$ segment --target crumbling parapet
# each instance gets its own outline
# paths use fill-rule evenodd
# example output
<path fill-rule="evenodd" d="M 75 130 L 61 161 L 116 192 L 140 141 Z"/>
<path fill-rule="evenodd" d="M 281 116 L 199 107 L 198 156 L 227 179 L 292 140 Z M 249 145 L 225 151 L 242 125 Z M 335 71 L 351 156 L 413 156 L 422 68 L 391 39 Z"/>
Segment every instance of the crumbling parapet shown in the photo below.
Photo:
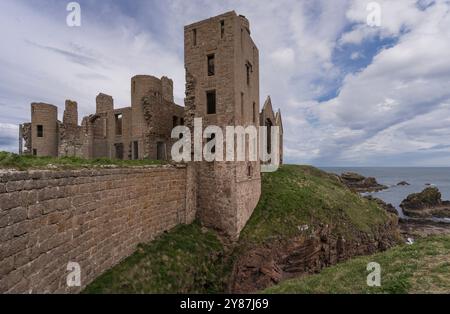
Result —
<path fill-rule="evenodd" d="M 165 76 L 164 75 L 161 79 L 162 91 L 162 96 L 164 100 L 172 103 L 174 102 L 173 89 L 173 80 Z"/>
<path fill-rule="evenodd" d="M 112 96 L 101 93 L 96 97 L 96 112 L 97 114 L 100 113 L 108 112 L 114 110 L 114 101 Z"/>
<path fill-rule="evenodd" d="M 196 80 L 194 76 L 186 69 L 186 73 L 185 102 L 185 124 L 191 131 L 191 152 L 194 152 L 194 120 L 196 116 L 196 97 L 195 93 L 196 89 Z"/>
<path fill-rule="evenodd" d="M 153 124 L 152 103 L 157 102 L 160 97 L 151 94 L 142 98 L 142 106 L 144 119 L 146 126 L 144 133 L 143 148 L 144 158 L 149 159 L 152 154 L 152 147 L 153 128 Z"/>
<path fill-rule="evenodd" d="M 59 123 L 59 140 L 58 155 L 61 157 L 83 157 L 83 153 L 82 149 L 83 143 L 83 139 L 82 128 L 78 124 L 78 106 L 76 102 L 70 100 L 66 100 L 65 105 L 65 109 L 63 117 L 63 123 Z"/>
<path fill-rule="evenodd" d="M 59 143 L 59 156 L 62 157 L 80 157 L 80 158 L 84 157 L 83 153 L 82 148 L 84 144 L 84 139 L 83 128 L 79 126 L 72 126 L 61 123 L 59 127 L 59 137 L 60 135 Z"/>
<path fill-rule="evenodd" d="M 25 123 L 21 125 L 20 126 L 20 134 L 23 140 L 25 150 L 22 153 L 25 155 L 30 155 L 32 152 L 32 136 L 31 132 L 32 124 L 30 123 Z"/>
<path fill-rule="evenodd" d="M 66 100 L 65 105 L 65 109 L 63 119 L 63 124 L 67 126 L 78 126 L 78 107 L 77 102 L 69 100 Z"/>

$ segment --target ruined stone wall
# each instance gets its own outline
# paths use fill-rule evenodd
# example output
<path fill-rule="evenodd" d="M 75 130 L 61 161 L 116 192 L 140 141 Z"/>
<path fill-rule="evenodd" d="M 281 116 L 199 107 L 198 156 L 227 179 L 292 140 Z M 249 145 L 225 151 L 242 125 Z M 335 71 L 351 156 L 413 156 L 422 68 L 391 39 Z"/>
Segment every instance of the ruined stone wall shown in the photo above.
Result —
<path fill-rule="evenodd" d="M 53 105 L 42 103 L 31 103 L 31 116 L 32 120 L 31 124 L 32 144 L 32 153 L 35 152 L 37 156 L 45 156 L 58 157 L 58 134 L 57 111 L 57 107 Z M 38 126 L 42 126 L 43 130 L 43 137 L 38 137 Z"/>
<path fill-rule="evenodd" d="M 107 119 L 108 113 L 98 113 L 90 118 L 90 123 L 92 130 L 92 157 L 95 158 L 110 158 L 109 152 L 108 145 L 108 126 Z"/>
<path fill-rule="evenodd" d="M 96 113 L 104 113 L 110 111 L 112 111 L 114 108 L 114 102 L 112 96 L 107 95 L 102 93 L 100 93 L 96 98 Z"/>
<path fill-rule="evenodd" d="M 32 124 L 30 123 L 25 123 L 21 125 L 22 130 L 21 132 L 24 142 L 24 147 L 25 149 L 23 153 L 26 154 L 32 154 L 32 142 L 31 144 L 32 138 Z"/>
<path fill-rule="evenodd" d="M 116 109 L 113 111 L 108 113 L 107 120 L 107 139 L 109 154 L 110 158 L 119 158 L 116 154 L 115 145 L 119 144 L 123 144 L 123 159 L 127 160 L 131 159 L 131 134 L 133 125 L 132 114 L 132 110 L 129 106 L 128 108 Z M 121 134 L 117 134 L 116 121 L 116 115 L 122 115 L 122 130 Z"/>
<path fill-rule="evenodd" d="M 133 253 L 137 244 L 148 241 L 179 224 L 192 222 L 195 216 L 195 177 L 192 168 L 180 165 L 139 168 L 66 171 L 37 171 L 4 173 L 0 174 L 0 293 L 40 293 L 47 292 L 72 293 L 79 292 L 81 288 L 68 288 L 66 284 L 68 262 L 80 263 L 82 284 L 83 288 L 102 273 Z"/>
<path fill-rule="evenodd" d="M 87 145 L 87 135 L 82 127 L 74 125 L 59 124 L 59 136 L 58 157 L 74 157 L 85 158 L 83 149 L 84 145 Z"/>
<path fill-rule="evenodd" d="M 234 108 L 235 104 L 234 99 L 234 22 L 235 15 L 230 14 L 225 15 L 190 25 L 185 27 L 185 55 L 186 77 L 186 118 L 189 127 L 193 127 L 193 119 L 199 117 L 203 118 L 203 128 L 209 125 L 224 126 L 235 124 Z M 203 224 L 233 236 L 237 234 L 236 223 L 236 201 L 234 197 L 234 176 L 235 172 L 234 165 L 223 162 L 197 162 L 198 188 L 197 200 L 198 210 L 198 217 Z M 206 92 L 216 90 L 216 113 L 207 115 L 207 99 Z M 208 76 L 207 57 L 212 54 L 215 56 L 215 72 L 213 76 Z M 225 30 L 223 38 L 221 37 L 220 22 L 225 21 Z M 203 145 L 207 143 L 205 139 Z"/>
<path fill-rule="evenodd" d="M 77 126 L 78 124 L 78 107 L 77 102 L 66 100 L 65 105 L 65 109 L 63 117 L 63 124 L 68 125 Z"/>
<path fill-rule="evenodd" d="M 165 101 L 172 103 L 174 103 L 173 86 L 173 80 L 172 80 L 167 77 L 162 77 L 161 80 L 161 84 L 162 96 Z"/>
<path fill-rule="evenodd" d="M 63 117 L 63 123 L 58 124 L 59 137 L 58 154 L 59 157 L 84 157 L 84 151 L 83 146 L 88 144 L 87 139 L 88 133 L 87 135 L 84 128 L 78 125 L 78 107 L 76 102 L 68 100 L 66 100 L 65 105 L 65 109 Z"/>
<path fill-rule="evenodd" d="M 235 104 L 235 114 L 239 121 L 239 124 L 244 127 L 252 126 L 259 127 L 259 121 L 260 96 L 259 73 L 259 51 L 251 37 L 250 24 L 247 18 L 240 16 L 235 19 L 235 31 L 239 36 L 239 40 L 235 40 Z M 235 183 L 236 187 L 237 217 L 237 229 L 239 232 L 243 229 L 258 203 L 261 193 L 261 165 L 259 161 L 248 161 L 246 162 L 236 162 L 236 179 Z M 246 147 L 249 147 L 249 139 L 247 136 L 246 141 Z"/>
<path fill-rule="evenodd" d="M 174 142 L 171 138 L 171 132 L 174 125 L 173 120 L 173 116 L 177 117 L 177 125 L 181 124 L 181 118 L 184 118 L 184 108 L 174 103 L 173 88 L 173 81 L 165 76 L 160 79 L 153 76 L 139 75 L 132 78 L 131 84 L 132 114 L 132 121 L 133 123 L 131 133 L 132 135 L 131 142 L 138 142 L 139 149 L 138 153 L 139 159 L 157 159 L 157 143 L 160 142 L 164 145 L 164 154 L 166 159 L 171 159 L 170 153 L 171 149 Z"/>
<path fill-rule="evenodd" d="M 131 79 L 131 96 L 132 118 L 133 122 L 132 131 L 132 135 L 134 139 L 142 139 L 146 131 L 147 126 L 144 115 L 144 111 L 143 107 L 142 100 L 145 96 L 151 95 L 161 97 L 162 89 L 161 80 L 153 76 L 141 75 L 137 75 Z"/>
<path fill-rule="evenodd" d="M 253 116 L 253 104 L 259 109 L 259 89 L 258 52 L 248 32 L 248 21 L 234 12 L 228 13 L 196 23 L 185 27 L 186 101 L 186 116 L 187 126 L 192 127 L 194 117 L 202 117 L 204 129 L 211 124 L 222 128 L 225 135 L 225 126 L 252 125 L 257 124 Z M 241 230 L 253 211 L 260 194 L 260 167 L 259 162 L 253 162 L 249 166 L 247 162 L 202 162 L 197 164 L 198 170 L 198 216 L 203 223 L 224 232 L 233 238 L 237 238 Z M 207 113 L 207 91 L 216 91 L 216 111 L 213 115 Z M 208 57 L 214 55 L 215 70 L 213 75 L 209 75 L 207 63 Z M 250 78 L 251 82 L 247 84 L 246 64 L 252 61 L 253 71 Z M 248 166 L 252 169 L 251 174 L 247 175 Z"/>
<path fill-rule="evenodd" d="M 146 125 L 141 147 L 143 147 L 142 152 L 144 158 L 157 160 L 157 145 L 159 141 L 165 145 L 165 153 L 166 159 L 171 159 L 171 148 L 176 140 L 172 139 L 171 136 L 172 129 L 177 125 L 181 125 L 181 119 L 184 119 L 184 108 L 166 100 L 160 95 L 149 94 L 142 98 L 142 105 L 144 118 Z M 173 121 L 175 117 L 177 121 Z"/>

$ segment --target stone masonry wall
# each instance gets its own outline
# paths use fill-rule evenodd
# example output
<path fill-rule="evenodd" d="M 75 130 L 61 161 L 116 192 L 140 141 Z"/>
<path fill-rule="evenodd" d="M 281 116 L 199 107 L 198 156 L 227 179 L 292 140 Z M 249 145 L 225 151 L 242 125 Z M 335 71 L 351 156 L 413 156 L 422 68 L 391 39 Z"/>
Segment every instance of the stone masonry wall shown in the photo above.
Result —
<path fill-rule="evenodd" d="M 227 126 L 242 126 L 257 125 L 257 113 L 259 109 L 259 58 L 258 49 L 251 39 L 248 20 L 233 11 L 186 26 L 184 30 L 184 38 L 186 77 L 185 119 L 187 127 L 192 128 L 193 119 L 199 117 L 203 118 L 203 128 L 214 125 L 221 127 L 224 135 Z M 259 162 L 219 162 L 199 163 L 197 174 L 198 191 L 197 195 L 198 207 L 198 217 L 205 225 L 222 231 L 233 239 L 237 239 L 242 229 L 253 212 L 259 199 L 261 187 Z M 208 113 L 207 94 L 215 91 L 215 110 Z M 208 72 L 208 60 L 213 57 L 214 61 L 214 71 Z M 207 144 L 205 138 L 202 145 Z M 246 143 L 247 148 L 249 143 L 247 138 Z"/>
<path fill-rule="evenodd" d="M 37 156 L 48 156 L 57 157 L 58 152 L 57 119 L 57 107 L 51 104 L 39 103 L 32 103 L 31 106 L 31 131 L 32 141 L 31 139 L 32 148 L 35 152 Z M 42 126 L 42 136 L 40 137 L 37 131 L 38 126 Z"/>
<path fill-rule="evenodd" d="M 195 179 L 193 168 L 180 166 L 160 166 L 141 168 L 126 168 L 93 170 L 8 172 L 0 173 L 0 293 L 78 293 L 82 288 L 68 288 L 66 282 L 68 273 L 67 267 L 69 262 L 80 263 L 82 287 L 84 287 L 101 274 L 134 252 L 137 244 L 149 241 L 158 235 L 182 223 L 191 223 L 195 217 L 195 191 L 190 188 Z"/>

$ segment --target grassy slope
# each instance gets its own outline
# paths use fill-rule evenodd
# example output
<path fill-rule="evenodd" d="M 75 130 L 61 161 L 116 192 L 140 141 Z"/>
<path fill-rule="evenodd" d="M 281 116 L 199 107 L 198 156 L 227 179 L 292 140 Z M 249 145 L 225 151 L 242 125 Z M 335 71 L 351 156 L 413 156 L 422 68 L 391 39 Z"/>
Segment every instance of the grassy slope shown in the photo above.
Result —
<path fill-rule="evenodd" d="M 276 237 L 288 238 L 298 232 L 298 226 L 315 223 L 332 223 L 338 226 L 343 233 L 349 232 L 351 227 L 369 232 L 374 224 L 386 222 L 387 214 L 376 205 L 348 191 L 334 177 L 312 167 L 290 166 L 283 166 L 277 173 L 263 174 L 262 195 L 260 202 L 247 226 L 244 230 L 234 256 L 247 246 L 267 241 Z M 223 252 L 221 244 L 212 233 L 202 233 L 198 224 L 190 226 L 182 226 L 150 243 L 142 246 L 135 254 L 99 278 L 84 291 L 88 293 L 138 293 L 223 292 L 232 260 L 220 257 Z"/>
<path fill-rule="evenodd" d="M 48 157 L 22 156 L 15 154 L 4 152 L 0 152 L 0 169 L 14 169 L 18 170 L 58 168 L 59 169 L 71 169 L 90 168 L 104 166 L 118 166 L 122 167 L 141 166 L 158 164 L 162 164 L 162 161 L 144 160 L 114 160 L 103 158 L 93 159 L 91 160 L 73 157 L 68 157 L 56 158 Z"/>
<path fill-rule="evenodd" d="M 360 257 L 327 269 L 320 274 L 287 281 L 266 290 L 267 293 L 343 293 L 446 293 L 450 293 L 450 236 L 423 239 L 410 246 L 399 246 L 389 251 L 366 257 Z M 368 287 L 366 283 L 368 272 L 366 268 L 369 262 L 378 262 L 381 267 L 381 287 Z"/>
<path fill-rule="evenodd" d="M 288 165 L 282 167 L 275 173 L 264 174 L 262 181 L 262 195 L 259 203 L 241 236 L 240 243 L 260 243 L 276 238 L 287 238 L 298 233 L 299 226 L 308 225 L 316 225 L 320 223 L 334 225 L 340 234 L 351 237 L 351 231 L 355 229 L 369 233 L 375 225 L 385 223 L 388 219 L 388 214 L 375 203 L 362 198 L 358 195 L 351 192 L 338 181 L 335 176 L 331 175 L 312 167 Z"/>
<path fill-rule="evenodd" d="M 223 248 L 220 242 L 214 234 L 201 228 L 198 223 L 187 226 L 180 226 L 169 233 L 165 234 L 148 244 L 139 246 L 138 250 L 131 256 L 118 265 L 101 276 L 85 289 L 84 293 L 217 293 L 224 290 L 223 275 L 225 271 L 223 261 Z"/>

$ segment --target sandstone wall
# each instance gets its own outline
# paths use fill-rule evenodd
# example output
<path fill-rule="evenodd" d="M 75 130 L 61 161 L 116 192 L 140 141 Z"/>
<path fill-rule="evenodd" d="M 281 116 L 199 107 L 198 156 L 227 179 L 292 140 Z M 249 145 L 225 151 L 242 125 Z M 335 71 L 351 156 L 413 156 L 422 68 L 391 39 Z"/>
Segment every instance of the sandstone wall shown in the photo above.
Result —
<path fill-rule="evenodd" d="M 83 287 L 102 273 L 133 253 L 137 244 L 148 241 L 181 223 L 191 223 L 195 216 L 195 192 L 187 182 L 193 183 L 195 179 L 193 168 L 182 166 L 158 166 L 149 168 L 105 169 L 98 170 L 17 172 L 0 174 L 0 293 L 45 293 L 71 293 L 80 292 L 81 288 L 68 288 L 66 283 L 67 275 L 71 272 L 66 269 L 69 262 L 78 262 L 81 267 L 81 278 Z"/>
<path fill-rule="evenodd" d="M 39 103 L 32 103 L 31 106 L 31 134 L 32 154 L 34 150 L 37 156 L 46 156 L 57 157 L 58 153 L 57 118 L 57 107 L 51 104 Z M 42 126 L 42 135 L 40 138 L 37 130 L 38 126 Z"/>
<path fill-rule="evenodd" d="M 227 126 L 241 126 L 258 125 L 257 113 L 259 109 L 259 54 L 257 48 L 251 39 L 248 20 L 232 11 L 212 18 L 186 26 L 184 31 L 186 77 L 185 120 L 188 127 L 193 128 L 193 119 L 197 117 L 203 118 L 203 128 L 214 125 L 222 128 L 224 135 Z M 259 199 L 261 187 L 259 162 L 204 162 L 198 164 L 198 192 L 197 196 L 198 206 L 198 218 L 206 225 L 222 231 L 232 238 L 236 239 L 252 213 Z M 207 93 L 212 91 L 216 93 L 216 109 L 214 113 L 207 111 Z M 214 73 L 208 73 L 208 59 L 214 55 Z M 246 146 L 250 143 L 247 137 Z M 207 144 L 205 138 L 202 145 Z"/>

